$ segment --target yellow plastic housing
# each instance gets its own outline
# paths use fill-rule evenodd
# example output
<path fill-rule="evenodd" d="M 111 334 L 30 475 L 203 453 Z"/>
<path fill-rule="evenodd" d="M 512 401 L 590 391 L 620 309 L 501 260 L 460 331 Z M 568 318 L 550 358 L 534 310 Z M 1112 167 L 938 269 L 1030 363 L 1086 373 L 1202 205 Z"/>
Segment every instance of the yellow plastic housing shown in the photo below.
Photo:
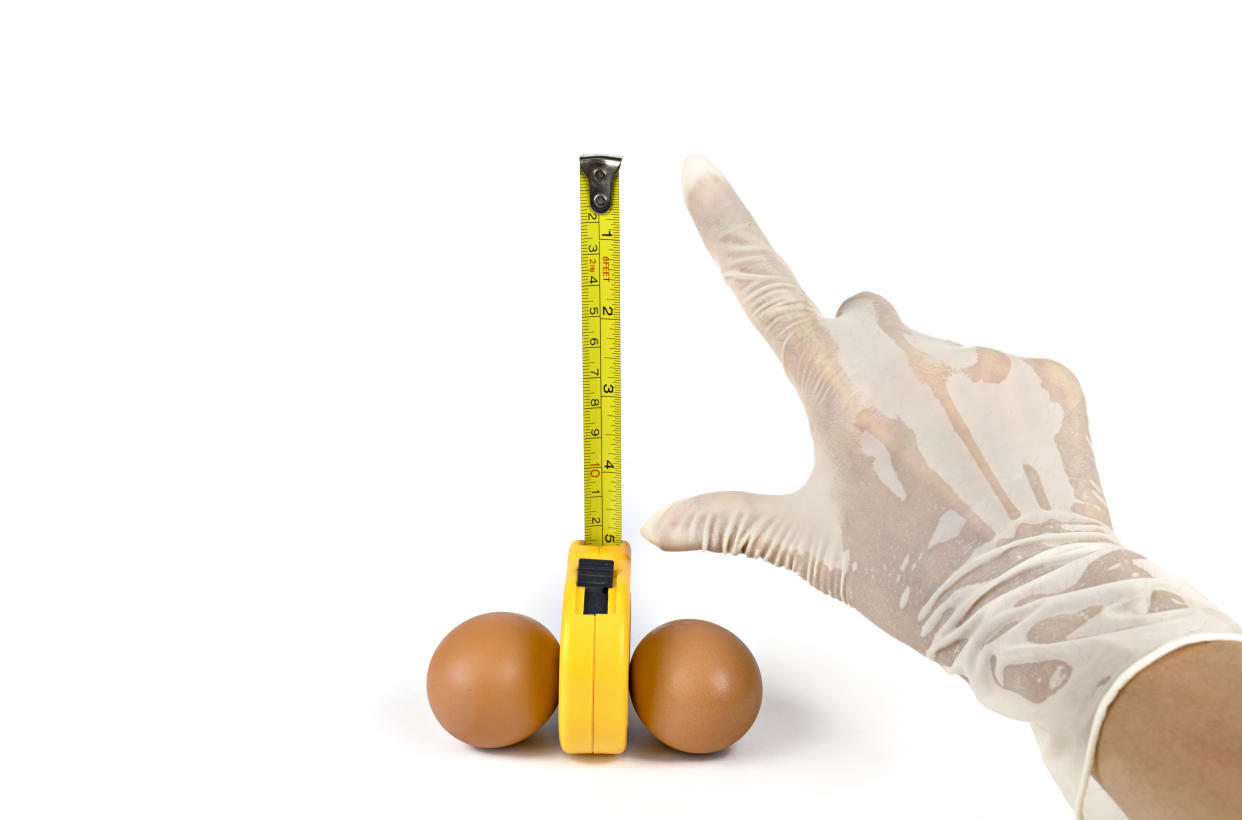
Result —
<path fill-rule="evenodd" d="M 630 545 L 624 541 L 604 546 L 591 546 L 576 540 L 570 548 L 563 602 L 560 649 L 558 728 L 562 750 L 572 754 L 618 754 L 626 749 L 629 694 L 628 668 L 630 647 Z M 581 558 L 612 560 L 614 564 L 613 586 L 608 590 L 607 614 L 583 614 L 585 589 L 577 585 L 578 563 Z"/>

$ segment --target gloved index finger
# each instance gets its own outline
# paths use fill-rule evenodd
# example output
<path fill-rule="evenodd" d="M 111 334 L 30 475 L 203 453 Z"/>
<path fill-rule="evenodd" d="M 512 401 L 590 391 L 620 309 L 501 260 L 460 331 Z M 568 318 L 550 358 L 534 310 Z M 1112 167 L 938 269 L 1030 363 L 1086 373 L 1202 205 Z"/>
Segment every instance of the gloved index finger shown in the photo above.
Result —
<path fill-rule="evenodd" d="M 682 173 L 683 197 L 705 245 L 752 322 L 785 364 L 791 347 L 806 343 L 807 334 L 799 332 L 823 317 L 797 282 L 790 268 L 775 251 L 723 174 L 702 156 L 692 155 L 684 161 Z"/>

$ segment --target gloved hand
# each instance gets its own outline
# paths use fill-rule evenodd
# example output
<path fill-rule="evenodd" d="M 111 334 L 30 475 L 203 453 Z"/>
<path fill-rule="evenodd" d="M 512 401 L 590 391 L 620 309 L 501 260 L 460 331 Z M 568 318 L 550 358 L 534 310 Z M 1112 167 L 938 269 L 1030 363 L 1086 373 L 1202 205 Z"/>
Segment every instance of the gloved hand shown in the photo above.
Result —
<path fill-rule="evenodd" d="M 1103 711 L 1125 682 L 1163 654 L 1195 640 L 1239 639 L 1239 627 L 1187 585 L 1120 544 L 1113 532 L 1091 449 L 1084 398 L 1077 379 L 1061 364 L 933 338 L 906 327 L 888 301 L 868 291 L 848 298 L 831 319 L 817 310 L 719 171 L 700 157 L 689 157 L 683 169 L 683 195 L 705 244 L 755 326 L 777 354 L 806 409 L 815 449 L 815 468 L 802 489 L 784 496 L 722 491 L 678 501 L 656 512 L 641 528 L 644 538 L 666 550 L 699 549 L 749 555 L 791 569 L 822 591 L 845 602 L 892 635 L 967 680 L 982 703 L 1002 714 L 1033 723 L 1046 764 L 1079 815 L 1089 783 L 1096 817 L 1123 816 L 1089 777 Z"/>

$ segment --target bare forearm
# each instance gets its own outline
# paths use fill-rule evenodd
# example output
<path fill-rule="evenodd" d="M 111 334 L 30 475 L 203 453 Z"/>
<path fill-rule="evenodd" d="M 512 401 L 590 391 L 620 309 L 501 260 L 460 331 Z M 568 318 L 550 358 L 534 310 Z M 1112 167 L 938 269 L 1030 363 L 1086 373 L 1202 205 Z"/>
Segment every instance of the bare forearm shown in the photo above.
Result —
<path fill-rule="evenodd" d="M 1096 777 L 1131 820 L 1211 820 L 1242 817 L 1242 642 L 1207 642 L 1183 647 L 1158 660 L 1126 685 L 1110 707 L 1102 725 L 1095 765 Z"/>

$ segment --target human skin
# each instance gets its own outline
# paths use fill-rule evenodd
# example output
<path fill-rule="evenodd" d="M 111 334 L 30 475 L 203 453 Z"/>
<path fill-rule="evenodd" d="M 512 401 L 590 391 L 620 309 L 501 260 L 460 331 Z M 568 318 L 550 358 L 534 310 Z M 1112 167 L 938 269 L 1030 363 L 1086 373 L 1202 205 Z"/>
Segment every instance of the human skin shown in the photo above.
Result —
<path fill-rule="evenodd" d="M 1095 777 L 1131 820 L 1220 820 L 1242 818 L 1242 685 L 1242 642 L 1208 642 L 1189 645 L 1170 653 L 1145 669 L 1125 686 L 1109 708 L 1101 730 L 1095 766 Z"/>

